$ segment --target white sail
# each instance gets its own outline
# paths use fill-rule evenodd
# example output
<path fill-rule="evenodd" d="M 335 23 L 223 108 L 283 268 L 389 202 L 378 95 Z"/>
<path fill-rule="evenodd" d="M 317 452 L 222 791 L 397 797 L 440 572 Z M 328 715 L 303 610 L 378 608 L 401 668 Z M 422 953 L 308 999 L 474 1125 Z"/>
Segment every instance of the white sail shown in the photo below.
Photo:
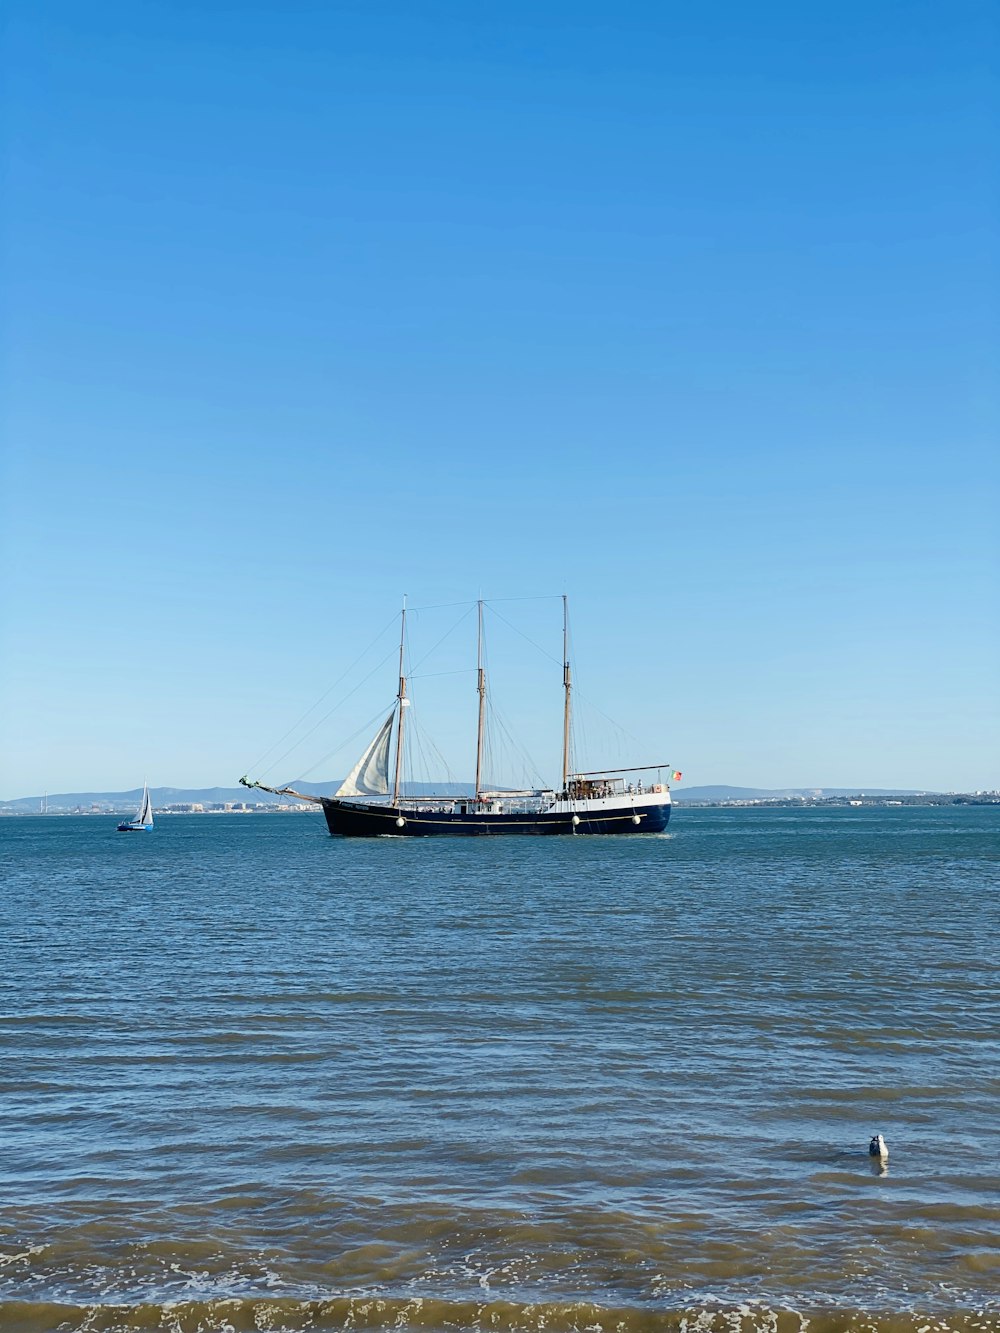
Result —
<path fill-rule="evenodd" d="M 393 711 L 335 794 L 336 798 L 355 796 L 384 795 L 389 792 L 388 775 L 388 759 L 392 727 L 395 715 Z"/>
<path fill-rule="evenodd" d="M 147 784 L 144 783 L 143 794 L 141 804 L 136 816 L 135 822 L 148 827 L 153 825 L 153 814 L 151 801 Z"/>

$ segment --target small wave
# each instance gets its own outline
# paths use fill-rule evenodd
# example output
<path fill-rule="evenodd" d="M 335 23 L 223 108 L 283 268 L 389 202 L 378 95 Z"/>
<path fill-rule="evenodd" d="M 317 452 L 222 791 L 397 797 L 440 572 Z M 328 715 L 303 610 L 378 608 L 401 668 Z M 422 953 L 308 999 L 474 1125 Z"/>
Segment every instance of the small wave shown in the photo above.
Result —
<path fill-rule="evenodd" d="M 672 1310 L 607 1306 L 590 1303 L 518 1303 L 502 1301 L 449 1301 L 369 1295 L 316 1300 L 260 1299 L 224 1299 L 128 1305 L 95 1304 L 78 1305 L 50 1302 L 0 1301 L 0 1327 L 19 1333 L 226 1333 L 322 1333 L 326 1330 L 494 1330 L 498 1333 L 646 1333 L 952 1333 L 997 1333 L 997 1317 L 984 1311 L 960 1311 L 950 1315 L 878 1314 L 853 1310 L 799 1310 L 773 1308 L 762 1302 L 723 1306 L 700 1305 Z"/>

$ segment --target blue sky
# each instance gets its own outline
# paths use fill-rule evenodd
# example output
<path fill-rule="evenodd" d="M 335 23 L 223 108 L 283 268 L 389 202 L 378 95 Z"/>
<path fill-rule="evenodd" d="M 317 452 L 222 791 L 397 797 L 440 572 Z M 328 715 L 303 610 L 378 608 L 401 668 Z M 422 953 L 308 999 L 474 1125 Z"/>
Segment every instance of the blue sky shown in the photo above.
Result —
<path fill-rule="evenodd" d="M 13 0 L 5 33 L 2 713 L 1 798 L 56 790 L 230 784 L 332 684 L 408 596 L 413 605 L 568 592 L 581 692 L 694 784 L 1000 787 L 1000 458 L 998 431 L 998 28 L 987 3 L 744 4 L 548 3 L 24 3 Z M 513 691 L 509 708 L 539 739 L 546 771 L 559 769 L 545 726 L 560 701 Z M 367 719 L 366 704 L 315 735 L 282 778 L 298 775 Z M 446 724 L 443 752 L 458 777 L 472 772 L 467 743 Z M 454 676 L 454 714 L 474 706 L 473 681 Z M 551 603 L 551 649 L 559 656 L 558 603 Z M 394 691 L 391 664 L 370 712 Z"/>

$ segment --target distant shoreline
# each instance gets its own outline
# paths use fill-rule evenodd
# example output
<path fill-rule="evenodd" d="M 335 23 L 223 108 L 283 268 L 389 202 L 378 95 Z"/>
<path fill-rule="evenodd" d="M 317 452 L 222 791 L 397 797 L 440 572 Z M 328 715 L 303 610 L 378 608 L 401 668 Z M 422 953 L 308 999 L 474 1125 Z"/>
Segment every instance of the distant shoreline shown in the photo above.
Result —
<path fill-rule="evenodd" d="M 971 793 L 928 794 L 890 798 L 859 795 L 855 797 L 801 798 L 759 798 L 724 800 L 689 800 L 674 802 L 683 808 L 874 808 L 897 807 L 934 807 L 964 805 L 1000 805 L 1000 792 L 977 792 Z"/>
<path fill-rule="evenodd" d="M 980 791 L 965 793 L 923 793 L 892 796 L 867 794 L 805 797 L 790 796 L 717 799 L 674 799 L 675 808 L 684 809 L 827 809 L 842 808 L 865 809 L 904 807 L 1000 806 L 1000 791 Z M 311 803 L 281 803 L 274 801 L 254 803 L 227 802 L 209 805 L 198 802 L 177 802 L 155 807 L 158 818 L 178 815 L 202 815 L 206 816 L 260 814 L 277 815 L 321 813 L 321 806 Z M 134 803 L 131 799 L 123 803 L 92 804 L 89 808 L 58 806 L 41 809 L 24 808 L 27 802 L 0 804 L 0 817 L 55 817 L 78 816 L 113 818 L 129 812 Z"/>

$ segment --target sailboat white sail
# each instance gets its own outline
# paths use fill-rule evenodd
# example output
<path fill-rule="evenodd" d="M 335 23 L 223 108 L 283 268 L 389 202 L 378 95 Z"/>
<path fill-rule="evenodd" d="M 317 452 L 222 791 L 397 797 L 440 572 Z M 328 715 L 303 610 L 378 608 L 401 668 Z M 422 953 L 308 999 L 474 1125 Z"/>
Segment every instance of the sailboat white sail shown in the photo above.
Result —
<path fill-rule="evenodd" d="M 133 819 L 124 821 L 118 824 L 118 831 L 139 831 L 153 828 L 153 810 L 148 785 L 145 781 L 139 807 Z"/>
<path fill-rule="evenodd" d="M 335 794 L 335 798 L 388 794 L 388 759 L 392 728 L 395 717 L 394 709 L 377 734 Z"/>
<path fill-rule="evenodd" d="M 145 827 L 152 827 L 153 823 L 153 813 L 151 800 L 147 784 L 144 783 L 142 799 L 135 821 Z"/>

